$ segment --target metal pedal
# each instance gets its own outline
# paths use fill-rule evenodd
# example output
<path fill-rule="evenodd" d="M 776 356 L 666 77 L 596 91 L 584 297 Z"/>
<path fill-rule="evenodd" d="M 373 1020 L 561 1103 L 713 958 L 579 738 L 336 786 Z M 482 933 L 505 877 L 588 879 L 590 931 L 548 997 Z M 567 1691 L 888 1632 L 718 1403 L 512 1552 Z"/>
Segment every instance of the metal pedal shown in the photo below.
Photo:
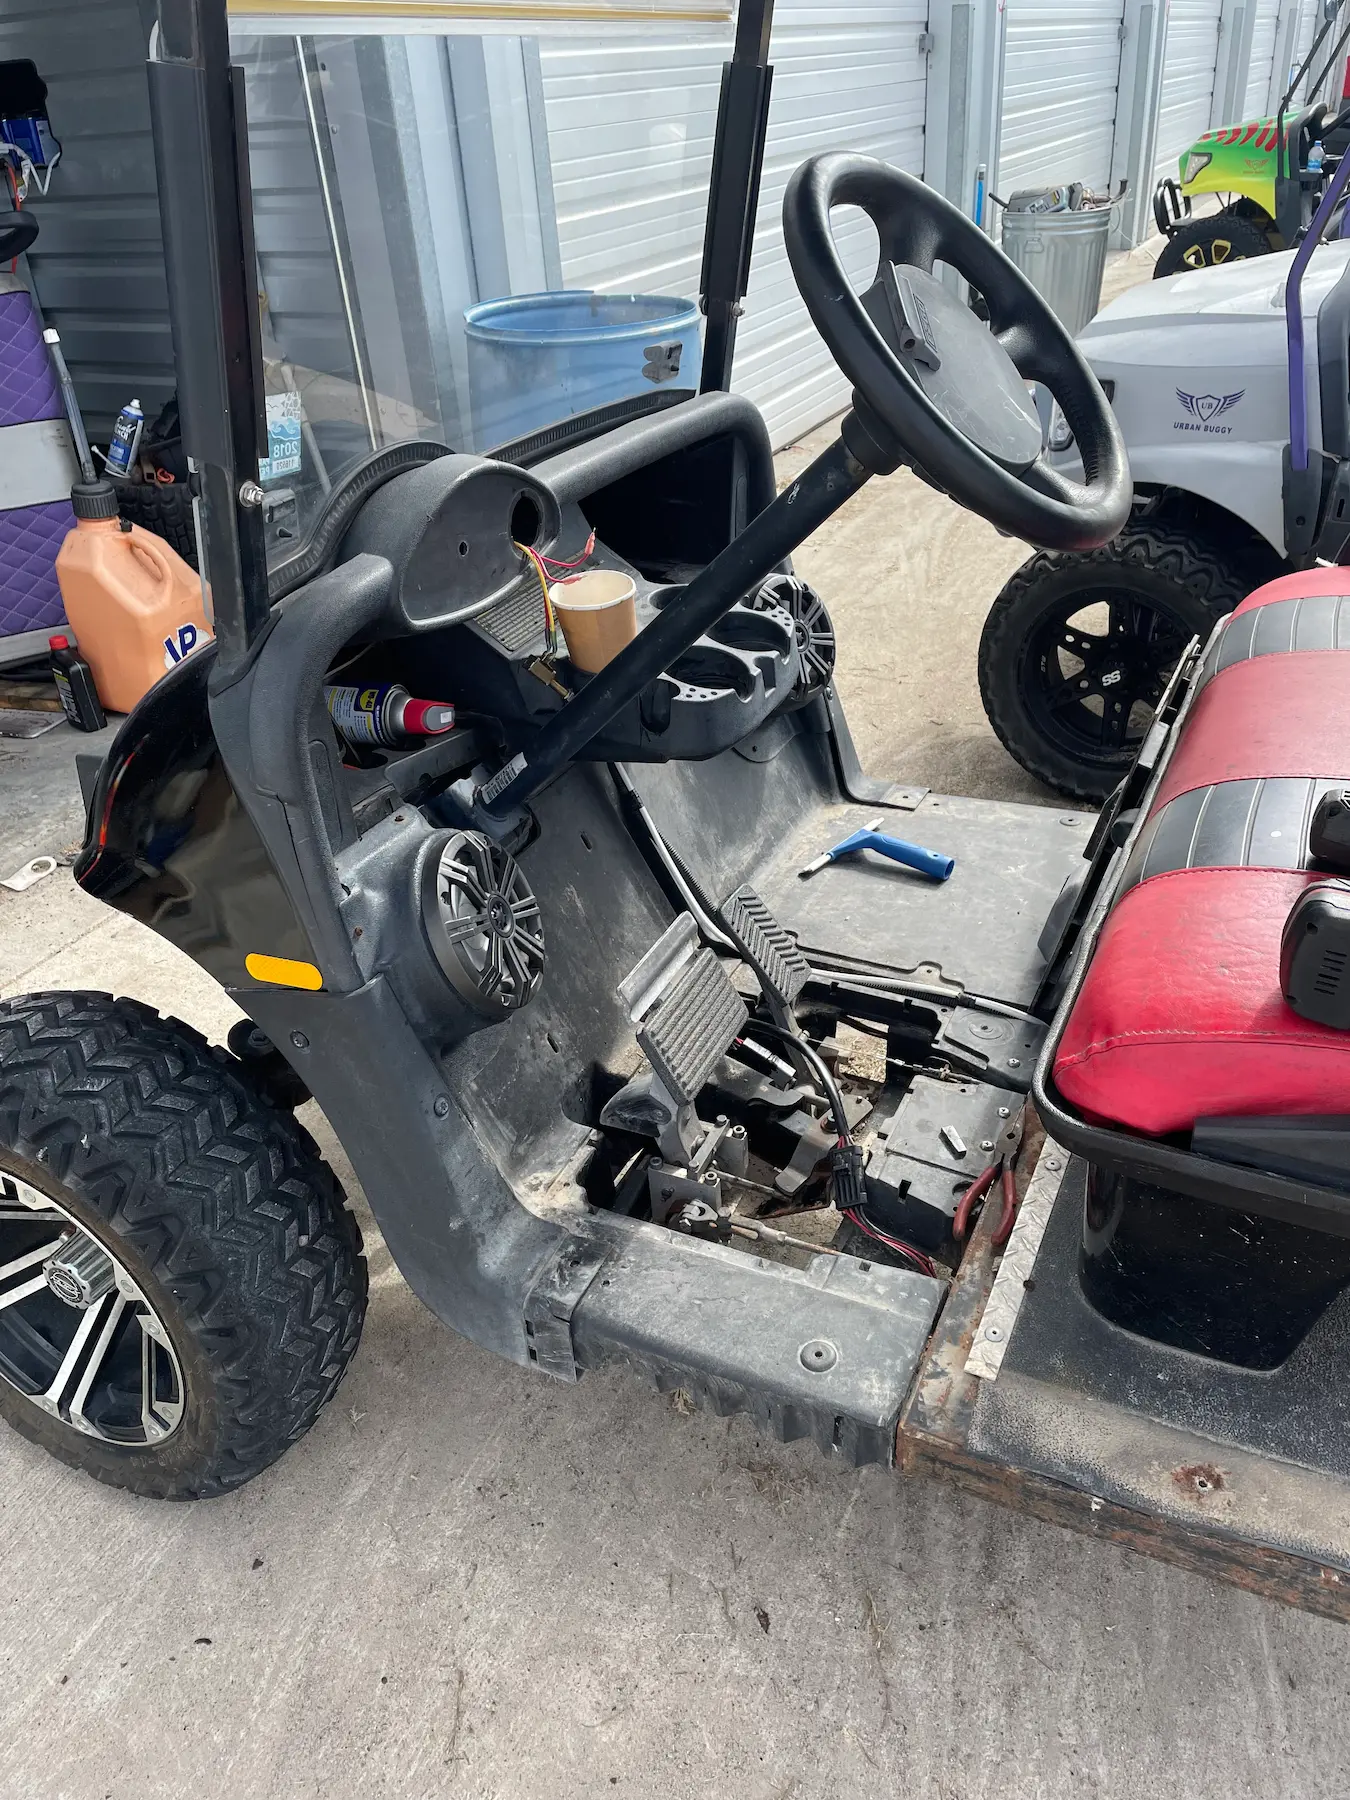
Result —
<path fill-rule="evenodd" d="M 748 1009 L 711 949 L 699 948 L 697 926 L 687 913 L 676 920 L 618 988 L 637 1029 L 637 1041 L 664 1088 L 678 1106 L 690 1106 L 748 1019 Z"/>
<path fill-rule="evenodd" d="M 779 922 L 753 887 L 747 884 L 738 888 L 720 908 L 722 924 L 759 980 L 763 992 L 776 1013 L 788 1014 L 810 976 L 810 967 L 793 934 Z"/>

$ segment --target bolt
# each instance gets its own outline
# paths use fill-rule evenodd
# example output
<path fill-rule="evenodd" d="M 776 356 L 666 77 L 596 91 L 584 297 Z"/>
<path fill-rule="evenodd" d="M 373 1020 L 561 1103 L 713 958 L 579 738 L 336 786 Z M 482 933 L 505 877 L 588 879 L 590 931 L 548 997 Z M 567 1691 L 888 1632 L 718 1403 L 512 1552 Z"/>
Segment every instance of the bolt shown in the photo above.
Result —
<path fill-rule="evenodd" d="M 1003 1333 L 1002 1328 L 996 1325 L 990 1325 L 985 1328 L 984 1336 L 989 1340 L 995 1342 L 1000 1341 L 1003 1337 Z"/>
<path fill-rule="evenodd" d="M 1010 1068 L 1016 1068 L 1020 1067 L 1020 1059 L 1015 1057 L 1011 1057 L 1007 1059 L 1007 1066 Z"/>
<path fill-rule="evenodd" d="M 250 480 L 242 483 L 238 491 L 238 500 L 241 505 L 248 508 L 256 508 L 262 505 L 265 499 L 265 493 L 261 486 L 256 482 Z"/>
<path fill-rule="evenodd" d="M 998 1115 L 1001 1119 L 1007 1119 L 1011 1114 L 1011 1109 L 1005 1106 L 1001 1106 L 997 1109 Z"/>
<path fill-rule="evenodd" d="M 303 1050 L 309 1048 L 309 1041 L 303 1033 L 298 1031 L 293 1031 L 290 1035 L 290 1040 L 293 1046 L 297 1049 Z"/>
<path fill-rule="evenodd" d="M 649 1166 L 652 1168 L 660 1168 L 662 1165 L 662 1158 L 658 1155 L 654 1154 L 649 1159 Z"/>
<path fill-rule="evenodd" d="M 660 1196 L 662 1200 L 668 1202 L 673 1200 L 674 1194 L 673 1188 L 666 1187 L 661 1189 Z"/>
<path fill-rule="evenodd" d="M 1057 1159 L 1047 1159 L 1047 1167 L 1052 1171 L 1058 1171 L 1061 1165 Z"/>
<path fill-rule="evenodd" d="M 993 1150 L 995 1144 L 993 1140 L 986 1139 L 981 1142 L 981 1149 L 987 1152 Z"/>
<path fill-rule="evenodd" d="M 729 1122 L 727 1115 L 717 1115 L 715 1122 L 716 1126 L 720 1128 L 727 1126 Z"/>
<path fill-rule="evenodd" d="M 442 1119 L 448 1116 L 450 1109 L 450 1104 L 448 1098 L 444 1096 L 438 1096 L 434 1102 L 433 1109 L 435 1116 Z"/>

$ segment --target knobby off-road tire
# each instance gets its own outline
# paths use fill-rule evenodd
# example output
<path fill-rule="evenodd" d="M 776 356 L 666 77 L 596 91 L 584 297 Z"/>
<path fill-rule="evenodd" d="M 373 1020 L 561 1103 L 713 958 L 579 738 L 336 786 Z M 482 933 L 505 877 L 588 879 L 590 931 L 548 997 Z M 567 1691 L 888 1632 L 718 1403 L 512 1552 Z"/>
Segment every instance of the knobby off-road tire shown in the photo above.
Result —
<path fill-rule="evenodd" d="M 1169 238 L 1155 265 L 1154 278 L 1158 279 L 1196 269 L 1219 266 L 1271 253 L 1272 246 L 1266 230 L 1254 219 L 1226 210 L 1218 215 L 1194 220 L 1178 228 Z"/>
<path fill-rule="evenodd" d="M 1144 732 L 1143 710 L 1154 704 L 1186 643 L 1194 634 L 1203 637 L 1255 587 L 1279 571 L 1274 552 L 1227 546 L 1207 533 L 1147 517 L 1134 519 L 1112 543 L 1089 552 L 1039 552 L 1014 574 L 994 601 L 982 632 L 978 668 L 981 696 L 989 722 L 1011 755 L 1032 775 L 1072 799 L 1100 802 L 1112 791 L 1131 766 Z M 1105 707 L 1114 690 L 1095 685 L 1120 667 L 1131 681 L 1146 675 L 1133 727 L 1118 744 L 1108 742 Z M 1112 665 L 1108 638 L 1096 639 L 1067 625 L 1076 612 L 1106 602 L 1125 653 Z M 1057 648 L 1076 658 L 1070 639 L 1087 655 L 1075 680 L 1089 682 L 1076 693 L 1055 659 Z M 1100 741 L 1094 742 L 1099 717 L 1088 710 L 1094 699 L 1102 704 Z"/>
<path fill-rule="evenodd" d="M 132 1000 L 95 993 L 41 993 L 0 1002 L 0 1201 L 37 1188 L 119 1265 L 119 1289 L 138 1293 L 170 1343 L 181 1377 L 173 1427 L 156 1442 L 110 1442 L 40 1408 L 13 1378 L 26 1356 L 42 1358 L 41 1332 L 3 1338 L 22 1308 L 0 1309 L 0 1413 L 22 1434 L 99 1479 L 141 1495 L 174 1500 L 215 1496 L 249 1481 L 307 1431 L 342 1379 L 359 1341 L 367 1300 L 367 1274 L 360 1235 L 338 1182 L 303 1127 L 249 1084 L 235 1060 L 185 1024 Z"/>

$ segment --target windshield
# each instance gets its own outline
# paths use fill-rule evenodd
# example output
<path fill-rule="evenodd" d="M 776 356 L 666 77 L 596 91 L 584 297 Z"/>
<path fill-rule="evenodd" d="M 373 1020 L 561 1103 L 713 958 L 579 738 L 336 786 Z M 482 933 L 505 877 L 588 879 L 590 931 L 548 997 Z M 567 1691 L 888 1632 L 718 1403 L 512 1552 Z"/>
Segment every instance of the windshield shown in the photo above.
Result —
<path fill-rule="evenodd" d="M 287 559 L 309 535 L 331 489 L 377 449 L 414 438 L 477 451 L 497 449 L 600 405 L 697 389 L 701 349 L 697 298 L 723 39 L 673 36 L 663 53 L 621 36 L 394 35 L 304 36 L 234 30 L 231 50 L 245 73 L 270 446 L 260 474 L 267 494 L 269 561 Z"/>

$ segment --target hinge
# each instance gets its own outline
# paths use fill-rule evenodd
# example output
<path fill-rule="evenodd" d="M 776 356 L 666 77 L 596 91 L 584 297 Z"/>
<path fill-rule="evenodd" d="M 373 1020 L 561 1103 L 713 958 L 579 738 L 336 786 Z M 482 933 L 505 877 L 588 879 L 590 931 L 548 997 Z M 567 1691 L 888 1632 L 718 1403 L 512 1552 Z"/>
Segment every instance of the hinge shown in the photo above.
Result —
<path fill-rule="evenodd" d="M 920 33 L 917 46 L 920 54 L 925 55 L 931 55 L 936 48 L 936 38 L 932 31 L 926 29 Z"/>
<path fill-rule="evenodd" d="M 1123 18 L 1118 24 L 1117 33 L 1119 42 L 1124 43 L 1127 36 L 1127 27 Z"/>

